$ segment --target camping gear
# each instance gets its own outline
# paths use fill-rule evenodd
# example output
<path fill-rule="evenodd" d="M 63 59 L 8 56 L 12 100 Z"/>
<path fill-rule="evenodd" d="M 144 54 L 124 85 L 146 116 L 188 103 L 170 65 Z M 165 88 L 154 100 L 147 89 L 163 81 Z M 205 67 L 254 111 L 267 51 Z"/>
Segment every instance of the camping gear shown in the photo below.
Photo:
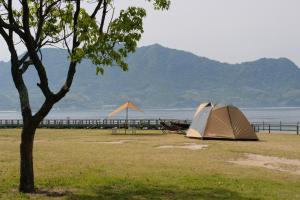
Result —
<path fill-rule="evenodd" d="M 174 132 L 180 134 L 185 134 L 185 132 L 189 127 L 190 124 L 189 123 L 181 122 L 167 121 L 169 122 L 163 121 L 161 121 L 160 124 L 161 124 L 163 133 L 172 132 Z"/>
<path fill-rule="evenodd" d="M 207 139 L 211 138 L 216 139 L 223 139 L 246 140 L 259 140 L 253 128 L 247 119 L 241 111 L 237 107 L 230 105 L 217 105 L 215 106 L 211 103 L 202 103 L 197 109 L 194 115 L 193 120 L 188 130 L 186 135 L 187 137 L 196 138 Z"/>

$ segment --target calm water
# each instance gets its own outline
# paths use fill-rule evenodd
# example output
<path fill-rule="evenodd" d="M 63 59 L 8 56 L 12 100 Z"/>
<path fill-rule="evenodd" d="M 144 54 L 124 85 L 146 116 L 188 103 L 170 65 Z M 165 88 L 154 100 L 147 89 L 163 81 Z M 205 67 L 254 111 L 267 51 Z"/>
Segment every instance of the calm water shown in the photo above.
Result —
<path fill-rule="evenodd" d="M 272 122 L 280 122 L 278 121 L 287 122 L 300 122 L 300 107 L 275 107 L 273 108 L 243 108 L 241 109 L 251 122 L 259 121 Z M 196 109 L 192 108 L 187 108 L 185 109 L 148 109 L 144 110 L 144 113 L 140 113 L 133 111 L 129 111 L 129 117 L 138 119 L 143 118 L 152 118 L 156 119 L 160 118 L 165 119 L 191 119 Z M 64 111 L 54 110 L 46 117 L 49 119 L 64 119 L 68 118 L 75 119 L 104 119 L 113 110 L 107 110 L 73 111 Z M 0 119 L 20 119 L 21 117 L 20 113 L 15 111 L 0 111 Z M 124 112 L 116 116 L 115 118 L 122 118 L 126 117 Z"/>

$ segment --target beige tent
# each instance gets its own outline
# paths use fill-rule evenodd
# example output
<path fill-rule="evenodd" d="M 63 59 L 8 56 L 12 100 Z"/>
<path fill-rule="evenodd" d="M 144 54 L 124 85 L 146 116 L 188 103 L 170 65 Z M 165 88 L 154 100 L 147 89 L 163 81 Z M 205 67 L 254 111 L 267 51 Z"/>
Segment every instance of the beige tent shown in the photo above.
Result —
<path fill-rule="evenodd" d="M 236 107 L 229 105 L 217 105 L 215 106 L 210 103 L 205 103 L 200 105 L 197 109 L 195 114 L 191 125 L 187 132 L 187 137 L 200 138 L 204 139 L 207 138 L 231 139 L 242 140 L 258 140 L 258 138 L 249 122 L 242 112 Z"/>

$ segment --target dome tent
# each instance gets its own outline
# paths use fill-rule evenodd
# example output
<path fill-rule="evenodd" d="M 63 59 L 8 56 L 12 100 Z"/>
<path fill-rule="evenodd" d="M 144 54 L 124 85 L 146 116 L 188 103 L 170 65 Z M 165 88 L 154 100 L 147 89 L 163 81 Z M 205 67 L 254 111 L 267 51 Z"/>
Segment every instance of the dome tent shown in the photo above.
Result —
<path fill-rule="evenodd" d="M 193 120 L 188 130 L 186 135 L 187 137 L 196 138 L 207 139 L 211 138 L 216 139 L 223 139 L 246 140 L 259 140 L 248 120 L 245 116 L 237 107 L 230 105 L 215 105 L 215 106 L 211 103 L 202 103 L 197 109 L 194 115 Z"/>

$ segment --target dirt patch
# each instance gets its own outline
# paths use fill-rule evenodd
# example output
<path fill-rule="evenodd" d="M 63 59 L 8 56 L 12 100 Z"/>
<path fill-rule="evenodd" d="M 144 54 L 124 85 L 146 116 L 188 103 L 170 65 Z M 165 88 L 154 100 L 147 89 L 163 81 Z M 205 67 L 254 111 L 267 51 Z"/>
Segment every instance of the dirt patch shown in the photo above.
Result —
<path fill-rule="evenodd" d="M 137 141 L 135 140 L 120 140 L 116 141 L 108 141 L 98 142 L 94 142 L 92 143 L 103 144 L 122 144 L 134 141 Z"/>
<path fill-rule="evenodd" d="M 42 143 L 49 142 L 47 140 L 34 140 L 34 143 Z"/>
<path fill-rule="evenodd" d="M 231 163 L 248 166 L 263 167 L 268 169 L 280 171 L 284 172 L 288 172 L 294 174 L 300 175 L 300 160 L 283 158 L 272 156 L 266 156 L 257 154 L 245 153 L 244 156 L 246 157 L 233 161 L 228 161 Z"/>
<path fill-rule="evenodd" d="M 157 148 L 162 149 L 169 149 L 178 148 L 183 149 L 196 150 L 200 150 L 205 148 L 209 146 L 208 145 L 204 145 L 192 143 L 185 143 L 182 145 L 165 145 L 157 147 Z"/>

